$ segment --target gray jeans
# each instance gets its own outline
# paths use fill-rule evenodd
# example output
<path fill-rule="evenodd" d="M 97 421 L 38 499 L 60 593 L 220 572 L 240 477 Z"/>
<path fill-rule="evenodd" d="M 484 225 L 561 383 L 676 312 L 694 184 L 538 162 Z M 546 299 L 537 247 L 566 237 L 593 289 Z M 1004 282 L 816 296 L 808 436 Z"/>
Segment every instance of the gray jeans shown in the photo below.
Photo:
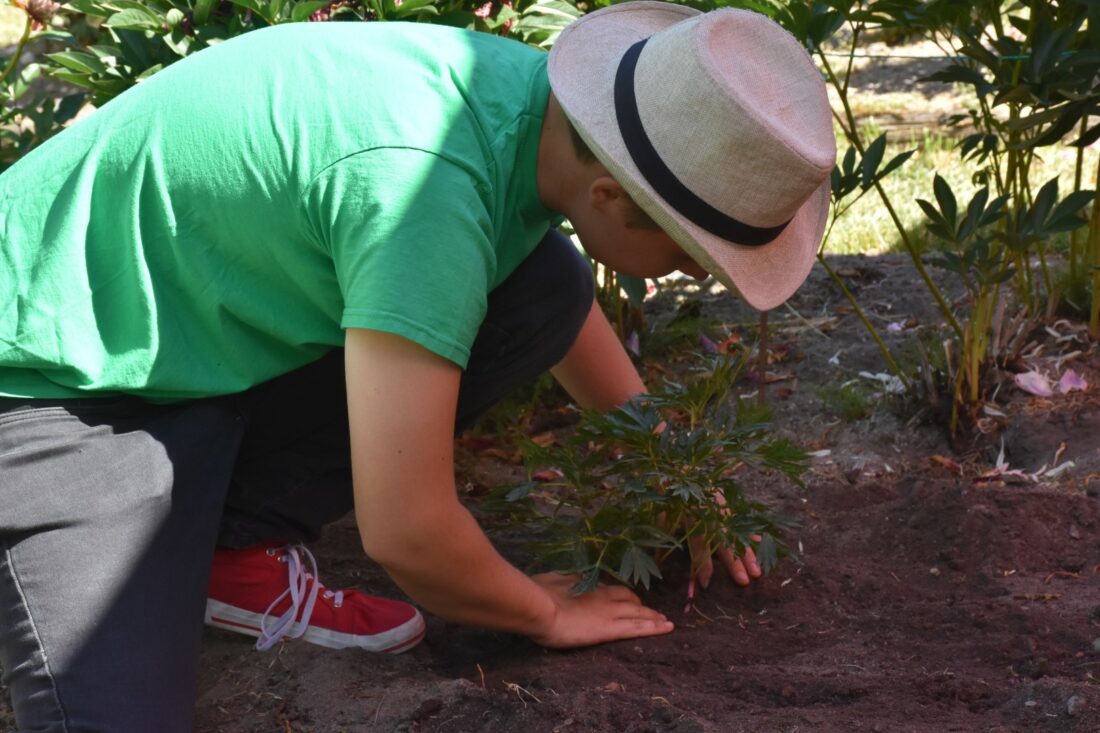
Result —
<path fill-rule="evenodd" d="M 0 400 L 0 664 L 20 731 L 182 732 L 191 730 L 198 656 L 209 569 L 216 542 L 241 547 L 267 538 L 279 541 L 315 538 L 324 524 L 345 514 L 352 502 L 341 353 L 337 350 L 314 364 L 239 395 L 164 406 L 130 398 L 60 402 Z M 553 233 L 489 299 L 489 309 L 459 391 L 459 429 L 507 392 L 556 364 L 572 344 L 592 302 L 591 272 L 563 237 Z"/>

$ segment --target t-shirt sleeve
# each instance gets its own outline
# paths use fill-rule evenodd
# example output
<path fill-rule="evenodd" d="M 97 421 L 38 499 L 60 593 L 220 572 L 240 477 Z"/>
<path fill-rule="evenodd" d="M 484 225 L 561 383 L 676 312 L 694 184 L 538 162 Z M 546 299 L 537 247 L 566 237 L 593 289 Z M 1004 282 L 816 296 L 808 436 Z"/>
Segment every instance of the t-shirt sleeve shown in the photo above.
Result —
<path fill-rule="evenodd" d="M 303 198 L 306 218 L 313 237 L 331 254 L 344 303 L 340 327 L 373 329 L 401 335 L 465 368 L 475 336 L 485 314 L 488 290 L 496 269 L 491 220 L 477 179 L 463 168 L 432 153 L 412 149 L 386 148 L 358 153 L 329 166 L 312 180 Z"/>

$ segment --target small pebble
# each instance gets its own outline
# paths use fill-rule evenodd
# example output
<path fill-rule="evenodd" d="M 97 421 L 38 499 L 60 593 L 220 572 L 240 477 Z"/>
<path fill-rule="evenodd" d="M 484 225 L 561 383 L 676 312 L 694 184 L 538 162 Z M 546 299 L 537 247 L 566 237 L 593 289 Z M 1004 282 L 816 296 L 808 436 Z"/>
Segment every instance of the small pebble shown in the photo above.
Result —
<path fill-rule="evenodd" d="M 934 567 L 929 570 L 931 575 L 935 576 L 939 576 L 941 572 L 939 568 L 938 567 Z"/>
<path fill-rule="evenodd" d="M 1086 707 L 1086 701 L 1082 696 L 1074 695 L 1068 699 L 1066 707 L 1068 716 L 1075 717 L 1084 711 Z"/>

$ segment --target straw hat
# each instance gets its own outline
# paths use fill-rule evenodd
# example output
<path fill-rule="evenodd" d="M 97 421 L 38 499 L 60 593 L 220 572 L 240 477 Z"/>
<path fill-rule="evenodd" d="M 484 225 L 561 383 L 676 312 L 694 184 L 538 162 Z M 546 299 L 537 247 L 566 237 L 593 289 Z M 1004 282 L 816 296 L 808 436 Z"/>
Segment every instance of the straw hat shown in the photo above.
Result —
<path fill-rule="evenodd" d="M 703 14 L 686 7 L 660 2 L 640 1 L 614 5 L 582 17 L 562 31 L 549 57 L 549 80 L 560 105 L 598 159 L 646 212 L 701 266 L 759 310 L 784 302 L 808 276 L 823 234 L 829 206 L 830 176 L 837 153 L 824 81 L 799 43 L 776 23 L 754 11 L 722 9 Z"/>

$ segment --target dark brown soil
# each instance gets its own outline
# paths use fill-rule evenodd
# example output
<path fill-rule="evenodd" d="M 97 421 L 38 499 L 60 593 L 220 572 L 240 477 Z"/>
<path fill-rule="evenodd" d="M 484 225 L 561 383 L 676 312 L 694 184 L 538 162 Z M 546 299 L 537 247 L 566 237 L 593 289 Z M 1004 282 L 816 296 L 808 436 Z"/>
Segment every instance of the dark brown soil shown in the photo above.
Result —
<path fill-rule="evenodd" d="M 287 643 L 268 653 L 255 652 L 249 638 L 207 630 L 197 706 L 199 731 L 230 733 L 380 731 L 564 733 L 790 731 L 1100 731 L 1100 358 L 1094 346 L 1071 340 L 1058 344 L 1040 328 L 1034 338 L 1045 347 L 1021 365 L 1051 371 L 1072 367 L 1089 379 L 1089 391 L 1035 398 L 1006 383 L 994 400 L 1005 417 L 982 424 L 985 431 L 953 451 L 937 412 L 914 401 L 896 403 L 859 372 L 885 372 L 878 352 L 820 270 L 786 308 L 771 313 L 774 382 L 768 387 L 778 429 L 816 452 L 804 492 L 771 476 L 750 480 L 751 488 L 803 523 L 788 539 L 801 553 L 746 590 L 718 578 L 690 611 L 684 612 L 684 568 L 674 565 L 646 600 L 678 622 L 670 636 L 621 642 L 572 652 L 551 652 L 517 637 L 458 627 L 430 617 L 427 640 L 398 658 Z M 934 336 L 941 328 L 905 257 L 889 256 L 834 260 L 899 355 L 909 360 L 916 330 Z M 399 592 L 363 555 L 352 520 L 335 525 L 314 549 L 329 587 L 352 585 L 383 595 Z M 488 439 L 460 441 L 459 485 L 475 509 L 484 490 L 523 475 L 510 453 Z M 650 324 L 695 302 L 713 337 L 735 332 L 752 342 L 757 317 L 724 295 L 703 292 L 683 301 L 672 291 L 653 301 Z M 695 343 L 688 340 L 664 345 L 664 357 L 645 360 L 652 377 L 659 363 L 683 364 Z M 494 535 L 501 552 L 518 563 L 526 561 L 521 539 L 504 532 Z M 851 379 L 864 400 L 853 409 L 838 407 L 836 389 Z M 531 430 L 552 427 L 554 417 L 542 407 L 525 415 Z M 1069 459 L 1074 465 L 1052 476 L 1043 471 Z M 1002 469 L 1020 474 L 993 475 L 1003 445 Z M 905 324 L 899 333 L 884 330 L 889 323 Z"/>
<path fill-rule="evenodd" d="M 819 271 L 788 309 L 773 311 L 774 376 L 791 376 L 769 386 L 778 428 L 817 451 L 805 492 L 768 477 L 758 477 L 755 489 L 803 521 L 790 540 L 802 553 L 747 590 L 717 580 L 685 614 L 683 568 L 674 567 L 646 600 L 678 621 L 674 634 L 569 652 L 548 652 L 521 638 L 458 627 L 431 618 L 426 642 L 405 656 L 389 659 L 288 643 L 269 655 L 255 652 L 246 638 L 208 631 L 198 716 L 203 731 L 416 731 L 557 733 L 783 731 L 1100 731 L 1100 496 L 1100 357 L 1089 349 L 1072 363 L 1094 385 L 1088 390 L 1041 400 L 1006 385 L 996 402 L 1008 416 L 954 453 L 932 411 L 888 403 L 858 371 L 884 372 L 876 350 Z M 915 329 L 939 328 L 905 258 L 841 258 L 837 263 L 879 323 L 910 322 L 906 332 L 889 336 L 900 353 Z M 397 592 L 362 556 L 351 521 L 334 527 L 315 549 L 327 580 Z M 484 440 L 462 443 L 459 479 L 475 509 L 483 488 L 520 477 L 522 469 Z M 756 317 L 721 295 L 695 294 L 703 319 L 748 337 Z M 850 378 L 868 384 L 868 408 L 862 417 L 834 418 L 829 390 Z M 1006 467 L 1036 475 L 1065 442 L 1059 461 L 1073 460 L 1075 465 L 1054 477 L 990 479 L 1003 438 Z M 519 563 L 525 558 L 519 538 L 496 534 L 499 549 Z M 655 302 L 651 320 L 676 307 L 674 293 Z"/>

